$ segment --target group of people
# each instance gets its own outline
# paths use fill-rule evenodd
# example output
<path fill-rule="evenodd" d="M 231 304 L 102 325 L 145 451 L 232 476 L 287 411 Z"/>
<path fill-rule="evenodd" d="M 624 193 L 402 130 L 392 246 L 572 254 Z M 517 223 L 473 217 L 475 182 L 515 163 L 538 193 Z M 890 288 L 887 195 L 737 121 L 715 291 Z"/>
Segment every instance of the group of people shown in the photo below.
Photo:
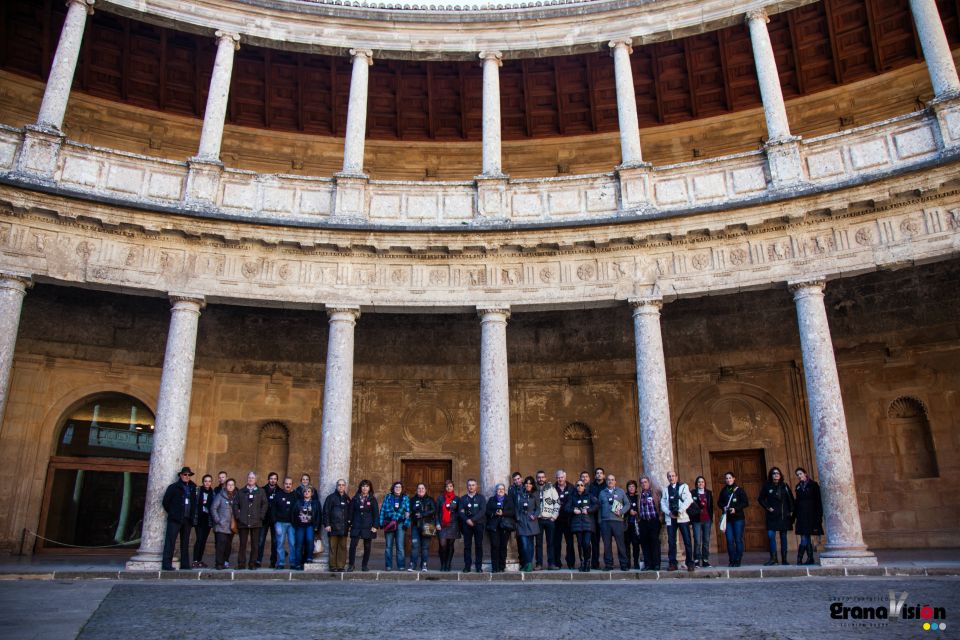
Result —
<path fill-rule="evenodd" d="M 597 467 L 592 477 L 586 470 L 571 484 L 563 470 L 558 470 L 552 484 L 543 470 L 530 477 L 514 472 L 509 486 L 497 483 L 491 496 L 481 495 L 477 481 L 469 478 L 462 496 L 449 479 L 441 495 L 433 498 L 421 482 L 409 496 L 398 481 L 379 502 L 369 480 L 362 480 L 351 497 L 345 479 L 322 501 L 304 473 L 297 488 L 289 477 L 280 485 L 277 473 L 269 473 L 266 485 L 258 486 L 256 473 L 250 472 L 242 488 L 220 471 L 216 488 L 210 475 L 203 476 L 200 487 L 192 482 L 193 471 L 184 466 L 177 481 L 169 486 L 162 501 L 168 517 L 162 567 L 171 570 L 174 548 L 179 537 L 181 567 L 207 568 L 202 558 L 210 530 L 215 534 L 215 568 L 227 568 L 234 534 L 240 537 L 237 569 L 258 569 L 262 564 L 267 538 L 271 537 L 269 567 L 299 570 L 312 561 L 321 528 L 328 534 L 330 572 L 353 571 L 357 566 L 357 551 L 362 541 L 361 571 L 368 571 L 372 540 L 381 532 L 385 535 L 385 570 L 427 571 L 430 542 L 437 538 L 441 571 L 453 571 L 456 539 L 463 538 L 463 572 L 483 570 L 483 540 L 487 538 L 492 572 L 505 572 L 508 542 L 515 537 L 521 571 L 568 568 L 586 572 L 601 567 L 600 543 L 604 570 L 614 569 L 613 545 L 620 570 L 661 570 L 661 531 L 665 527 L 668 543 L 668 570 L 678 570 L 678 533 L 683 542 L 686 570 L 710 566 L 710 540 L 715 521 L 727 539 L 728 566 L 741 566 L 745 511 L 751 502 L 731 471 L 715 500 L 702 475 L 689 487 L 671 470 L 661 491 L 656 490 L 646 475 L 619 488 L 616 477 Z M 794 529 L 800 538 L 796 564 L 814 564 L 812 536 L 823 534 L 820 488 L 801 467 L 796 469 L 797 485 L 792 492 L 779 468 L 773 466 L 756 500 L 764 512 L 770 550 L 768 565 L 787 564 L 787 531 Z M 191 529 L 196 531 L 192 564 L 189 543 Z M 410 562 L 405 559 L 405 538 L 410 534 Z"/>

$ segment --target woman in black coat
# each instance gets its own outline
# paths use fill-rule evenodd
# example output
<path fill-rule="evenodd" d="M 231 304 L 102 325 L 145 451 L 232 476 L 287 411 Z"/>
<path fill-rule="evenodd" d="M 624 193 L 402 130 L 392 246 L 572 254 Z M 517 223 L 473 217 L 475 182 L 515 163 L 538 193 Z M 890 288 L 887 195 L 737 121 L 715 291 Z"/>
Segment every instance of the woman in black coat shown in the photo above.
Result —
<path fill-rule="evenodd" d="M 706 488 L 706 482 L 704 476 L 698 476 L 695 481 L 695 486 L 692 491 L 693 502 L 687 511 L 693 530 L 695 566 L 710 567 L 709 556 L 710 539 L 713 519 L 713 499 L 712 492 Z"/>
<path fill-rule="evenodd" d="M 586 485 L 582 480 L 578 480 L 575 487 L 575 492 L 568 500 L 565 505 L 565 509 L 571 516 L 570 527 L 577 540 L 581 562 L 579 570 L 583 572 L 589 572 L 591 565 L 591 540 L 595 525 L 595 514 L 599 512 L 599 505 L 597 499 L 587 491 Z"/>
<path fill-rule="evenodd" d="M 795 472 L 798 480 L 795 491 L 795 498 L 794 511 L 796 518 L 795 531 L 800 537 L 800 542 L 797 554 L 797 564 L 814 564 L 813 548 L 811 537 L 823 535 L 823 512 L 819 485 L 809 477 L 804 469 L 798 467 Z M 807 561 L 802 560 L 805 552 L 807 556 Z"/>
<path fill-rule="evenodd" d="M 496 485 L 495 494 L 487 501 L 486 510 L 486 527 L 490 543 L 491 557 L 491 571 L 495 573 L 505 571 L 507 543 L 511 534 L 516 528 L 516 507 L 515 500 L 508 496 L 504 485 L 500 483 Z"/>
<path fill-rule="evenodd" d="M 411 520 L 411 561 L 408 567 L 408 571 L 427 571 L 428 567 L 429 544 L 436 534 L 436 517 L 437 505 L 435 500 L 427 494 L 427 488 L 423 483 L 419 483 L 416 487 L 415 495 L 410 498 Z"/>
<path fill-rule="evenodd" d="M 764 509 L 766 513 L 766 527 L 768 536 L 770 557 L 763 566 L 778 565 L 776 539 L 778 531 L 780 536 L 781 556 L 782 564 L 787 565 L 787 533 L 792 527 L 793 509 L 793 497 L 788 485 L 784 481 L 782 473 L 778 467 L 772 467 L 768 474 L 768 480 L 763 486 L 757 501 Z"/>
<path fill-rule="evenodd" d="M 213 526 L 213 522 L 211 518 L 211 512 L 214 495 L 212 484 L 212 477 L 208 474 L 203 476 L 201 486 L 196 489 L 196 499 L 193 512 L 193 523 L 196 533 L 196 539 L 193 550 L 193 560 L 192 567 L 197 568 L 208 568 L 202 560 L 203 555 L 210 531 Z"/>
<path fill-rule="evenodd" d="M 349 566 L 347 571 L 353 571 L 355 567 L 356 548 L 361 539 L 363 542 L 362 570 L 367 572 L 371 549 L 371 540 L 376 537 L 376 533 L 379 527 L 379 506 L 377 500 L 373 494 L 372 485 L 369 480 L 364 479 L 360 483 L 356 494 L 351 501 L 351 515 L 352 519 L 350 533 L 351 538 L 349 550 Z"/>

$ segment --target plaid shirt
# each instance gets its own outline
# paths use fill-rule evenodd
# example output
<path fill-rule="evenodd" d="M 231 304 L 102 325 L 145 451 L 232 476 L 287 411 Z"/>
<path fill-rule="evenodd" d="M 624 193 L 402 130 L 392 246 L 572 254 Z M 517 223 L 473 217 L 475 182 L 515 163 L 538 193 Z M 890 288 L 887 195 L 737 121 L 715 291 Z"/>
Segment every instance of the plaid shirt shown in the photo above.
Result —
<path fill-rule="evenodd" d="M 658 516 L 656 508 L 656 503 L 653 497 L 652 491 L 646 490 L 645 491 L 641 491 L 638 503 L 639 509 L 639 519 L 647 521 L 650 520 L 658 520 Z"/>

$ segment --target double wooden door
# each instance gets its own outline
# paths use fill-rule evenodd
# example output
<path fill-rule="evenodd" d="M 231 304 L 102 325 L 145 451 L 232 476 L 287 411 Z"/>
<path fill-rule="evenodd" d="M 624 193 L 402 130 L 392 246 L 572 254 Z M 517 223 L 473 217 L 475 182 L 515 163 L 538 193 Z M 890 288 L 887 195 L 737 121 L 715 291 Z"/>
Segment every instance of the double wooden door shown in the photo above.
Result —
<path fill-rule="evenodd" d="M 762 551 L 768 549 L 764 511 L 755 503 L 766 480 L 764 449 L 752 449 L 720 452 L 710 452 L 712 485 L 711 489 L 716 501 L 725 483 L 724 475 L 729 471 L 734 472 L 738 484 L 746 492 L 750 507 L 745 510 L 744 545 L 746 551 Z M 720 552 L 726 552 L 726 543 L 725 534 L 719 531 L 718 524 L 721 515 L 715 505 L 715 528 L 714 532 Z"/>
<path fill-rule="evenodd" d="M 417 483 L 422 483 L 426 485 L 428 495 L 434 498 L 442 495 L 446 480 L 451 478 L 452 464 L 451 460 L 401 460 L 401 480 L 406 494 L 414 496 Z"/>

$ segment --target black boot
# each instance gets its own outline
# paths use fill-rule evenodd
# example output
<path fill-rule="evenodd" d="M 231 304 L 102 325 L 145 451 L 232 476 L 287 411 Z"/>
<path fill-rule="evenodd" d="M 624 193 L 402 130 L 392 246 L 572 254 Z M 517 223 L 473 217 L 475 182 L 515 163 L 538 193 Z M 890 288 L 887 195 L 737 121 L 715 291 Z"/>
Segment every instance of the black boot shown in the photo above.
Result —
<path fill-rule="evenodd" d="M 813 545 L 809 543 L 806 547 L 807 560 L 804 564 L 808 565 L 812 565 L 816 564 L 814 558 Z"/>
<path fill-rule="evenodd" d="M 777 560 L 776 555 L 773 551 L 772 553 L 771 551 L 769 559 L 764 564 L 763 562 L 763 566 L 771 566 L 776 565 L 778 564 Z"/>
<path fill-rule="evenodd" d="M 797 551 L 797 557 L 796 564 L 799 565 L 803 564 L 803 557 L 806 550 L 807 546 L 806 544 L 800 544 Z"/>
<path fill-rule="evenodd" d="M 788 551 L 785 548 L 781 550 L 781 564 L 785 566 L 789 564 L 787 560 L 787 555 Z"/>

